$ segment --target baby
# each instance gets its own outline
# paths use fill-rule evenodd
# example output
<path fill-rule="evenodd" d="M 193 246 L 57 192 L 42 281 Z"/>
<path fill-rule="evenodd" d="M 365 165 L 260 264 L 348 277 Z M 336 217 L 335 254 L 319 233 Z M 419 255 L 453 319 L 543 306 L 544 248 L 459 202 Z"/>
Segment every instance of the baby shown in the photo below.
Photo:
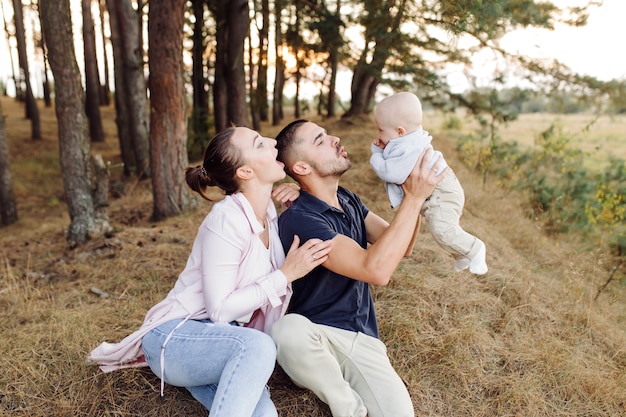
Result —
<path fill-rule="evenodd" d="M 376 106 L 374 114 L 379 136 L 371 146 L 372 154 L 370 161 L 372 167 L 379 177 L 385 181 L 385 185 L 392 208 L 400 204 L 404 194 L 401 185 L 412 170 L 418 157 L 425 147 L 430 146 L 432 138 L 422 127 L 422 109 L 420 101 L 416 95 L 408 92 L 400 92 L 384 99 Z M 421 213 L 426 221 L 428 229 L 436 242 L 455 259 L 454 266 L 457 273 L 468 268 L 471 273 L 479 275 L 487 273 L 486 254 L 485 244 L 479 239 L 463 230 L 459 224 L 465 200 L 464 191 L 453 171 L 449 169 L 445 177 L 436 187 L 429 199 L 423 204 Z M 439 170 L 444 169 L 447 165 L 440 151 L 435 152 L 430 162 L 431 166 L 440 161 Z"/>

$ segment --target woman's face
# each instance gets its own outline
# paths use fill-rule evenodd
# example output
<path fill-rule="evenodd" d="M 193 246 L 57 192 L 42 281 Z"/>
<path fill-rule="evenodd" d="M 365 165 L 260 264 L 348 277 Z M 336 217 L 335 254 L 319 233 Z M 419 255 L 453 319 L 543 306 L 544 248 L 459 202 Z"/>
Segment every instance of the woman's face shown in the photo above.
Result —
<path fill-rule="evenodd" d="M 276 159 L 278 152 L 276 148 L 276 140 L 262 136 L 257 132 L 248 128 L 242 127 L 237 127 L 232 138 L 233 145 L 239 148 L 245 167 L 249 167 L 254 172 L 254 176 L 263 183 L 273 184 L 275 182 L 285 178 L 284 164 Z"/>

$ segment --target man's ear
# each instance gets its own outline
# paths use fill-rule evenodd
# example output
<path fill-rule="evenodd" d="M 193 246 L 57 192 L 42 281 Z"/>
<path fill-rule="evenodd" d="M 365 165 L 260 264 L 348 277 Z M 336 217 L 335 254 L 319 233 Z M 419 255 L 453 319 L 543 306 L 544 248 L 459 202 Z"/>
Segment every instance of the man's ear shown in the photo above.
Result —
<path fill-rule="evenodd" d="M 301 176 L 306 175 L 311 172 L 311 168 L 309 164 L 305 162 L 301 161 L 296 161 L 298 162 L 294 163 L 292 171 L 296 174 Z"/>
<path fill-rule="evenodd" d="M 255 175 L 253 169 L 246 165 L 244 165 L 236 170 L 236 176 L 241 179 L 246 180 L 251 178 Z"/>

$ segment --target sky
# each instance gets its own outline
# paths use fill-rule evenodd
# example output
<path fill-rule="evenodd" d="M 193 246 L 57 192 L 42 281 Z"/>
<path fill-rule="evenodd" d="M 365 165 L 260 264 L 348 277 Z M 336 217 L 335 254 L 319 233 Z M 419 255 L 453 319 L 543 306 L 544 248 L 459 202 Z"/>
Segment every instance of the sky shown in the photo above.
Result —
<path fill-rule="evenodd" d="M 601 7 L 592 7 L 587 25 L 580 28 L 573 28 L 565 26 L 558 27 L 553 31 L 534 29 L 517 30 L 508 34 L 501 41 L 503 46 L 513 52 L 518 52 L 529 56 L 545 58 L 556 58 L 576 72 L 604 80 L 617 79 L 626 80 L 626 56 L 623 43 L 626 38 L 626 0 L 603 0 Z M 12 78 L 11 63 L 6 35 L 0 39 L 0 80 L 6 82 Z M 587 0 L 552 0 L 559 6 L 583 4 Z M 449 79 L 450 83 L 460 89 L 464 87 L 463 79 L 453 75 Z M 41 71 L 31 69 L 31 74 L 34 78 L 33 85 L 40 85 Z M 9 2 L 1 0 L 4 4 L 4 11 L 9 17 L 13 14 Z M 490 68 L 487 63 L 477 62 L 477 68 Z M 488 55 L 476 59 L 488 61 Z M 342 85 L 350 84 L 349 78 L 346 83 L 342 81 Z M 15 56 L 13 64 L 17 65 Z"/>
<path fill-rule="evenodd" d="M 626 39 L 626 0 L 604 0 L 601 7 L 592 7 L 587 25 L 581 28 L 562 26 L 552 32 L 544 30 L 534 29 L 513 32 L 505 36 L 503 43 L 508 49 L 539 57 L 555 57 L 577 72 L 586 75 L 590 75 L 605 81 L 613 79 L 626 79 L 626 47 L 624 43 Z M 574 0 L 566 1 L 555 1 L 556 5 L 579 4 L 583 2 Z"/>

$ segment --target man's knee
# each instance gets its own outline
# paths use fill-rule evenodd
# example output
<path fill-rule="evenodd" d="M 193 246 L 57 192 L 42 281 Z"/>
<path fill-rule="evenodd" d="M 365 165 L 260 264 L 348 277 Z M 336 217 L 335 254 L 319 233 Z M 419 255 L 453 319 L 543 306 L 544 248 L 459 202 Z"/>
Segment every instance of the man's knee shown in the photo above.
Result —
<path fill-rule="evenodd" d="M 287 345 L 295 341 L 302 340 L 300 337 L 307 333 L 307 329 L 311 323 L 307 318 L 298 314 L 287 314 L 275 323 L 270 330 L 270 334 L 279 347 Z"/>

